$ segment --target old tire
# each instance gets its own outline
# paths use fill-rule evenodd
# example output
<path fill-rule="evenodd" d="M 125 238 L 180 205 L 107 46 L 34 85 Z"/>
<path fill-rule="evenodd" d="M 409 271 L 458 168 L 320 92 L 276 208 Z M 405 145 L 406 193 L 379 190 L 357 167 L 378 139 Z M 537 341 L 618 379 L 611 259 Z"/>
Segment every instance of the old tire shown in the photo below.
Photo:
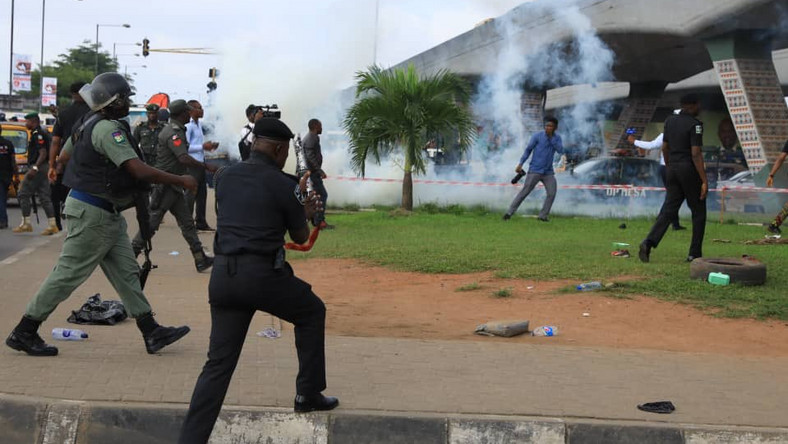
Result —
<path fill-rule="evenodd" d="M 765 283 L 766 279 L 766 265 L 758 260 L 743 258 L 698 258 L 693 260 L 690 266 L 690 278 L 697 279 L 707 280 L 709 273 L 715 272 L 730 275 L 730 282 L 748 286 L 761 285 Z"/>

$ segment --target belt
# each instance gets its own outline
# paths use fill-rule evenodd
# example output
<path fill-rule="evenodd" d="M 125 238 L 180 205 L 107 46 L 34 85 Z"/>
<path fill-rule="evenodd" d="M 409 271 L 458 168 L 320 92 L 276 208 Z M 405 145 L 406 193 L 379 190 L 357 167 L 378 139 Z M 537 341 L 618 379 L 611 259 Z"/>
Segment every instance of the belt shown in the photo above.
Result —
<path fill-rule="evenodd" d="M 113 214 L 117 214 L 118 212 L 114 204 L 102 198 L 93 195 L 88 193 L 82 192 L 78 190 L 72 189 L 69 194 L 69 196 L 75 199 L 102 209 Z"/>

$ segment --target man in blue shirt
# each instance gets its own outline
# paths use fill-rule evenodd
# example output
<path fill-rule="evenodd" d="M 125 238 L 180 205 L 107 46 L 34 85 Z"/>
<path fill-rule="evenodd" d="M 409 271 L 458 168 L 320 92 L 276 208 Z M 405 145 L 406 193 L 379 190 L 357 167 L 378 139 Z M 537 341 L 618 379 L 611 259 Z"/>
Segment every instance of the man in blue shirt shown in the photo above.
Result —
<path fill-rule="evenodd" d="M 200 120 L 205 115 L 202 106 L 198 100 L 190 100 L 189 103 L 191 120 L 186 125 L 186 133 L 188 145 L 188 154 L 197 161 L 205 165 L 204 151 L 215 151 L 218 147 L 218 143 L 204 140 L 204 133 Z M 199 167 L 189 167 L 189 174 L 193 176 L 198 183 L 197 193 L 193 195 L 191 193 L 187 202 L 188 209 L 194 218 L 197 231 L 216 231 L 208 225 L 206 218 L 206 211 L 207 189 L 205 168 Z M 195 203 L 196 205 L 196 215 L 195 212 Z"/>
<path fill-rule="evenodd" d="M 516 173 L 521 173 L 523 164 L 531 156 L 531 160 L 523 188 L 514 199 L 503 217 L 504 220 L 509 220 L 519 207 L 524 199 L 528 196 L 538 183 L 542 182 L 545 187 L 547 195 L 538 217 L 540 221 L 547 222 L 549 213 L 555 198 L 557 187 L 553 165 L 555 153 L 564 153 L 561 137 L 555 133 L 558 126 L 558 121 L 555 117 L 547 116 L 545 120 L 544 131 L 537 133 L 532 136 L 516 169 Z"/>

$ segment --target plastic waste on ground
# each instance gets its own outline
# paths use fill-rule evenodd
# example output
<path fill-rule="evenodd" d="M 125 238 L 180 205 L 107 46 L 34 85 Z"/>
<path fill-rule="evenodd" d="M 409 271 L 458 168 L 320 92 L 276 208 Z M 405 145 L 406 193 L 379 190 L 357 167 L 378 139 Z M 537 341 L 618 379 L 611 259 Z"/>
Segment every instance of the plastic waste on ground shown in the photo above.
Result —
<path fill-rule="evenodd" d="M 88 338 L 88 334 L 81 330 L 77 329 L 57 328 L 52 329 L 52 336 L 54 339 L 61 340 L 80 341 Z"/>
<path fill-rule="evenodd" d="M 532 336 L 540 336 L 547 337 L 556 336 L 558 333 L 558 328 L 555 326 L 541 326 L 534 329 L 531 333 Z"/>
<path fill-rule="evenodd" d="M 593 282 L 589 282 L 580 284 L 576 287 L 578 291 L 591 291 L 599 289 L 603 287 L 602 283 L 598 281 L 591 281 Z"/>
<path fill-rule="evenodd" d="M 730 284 L 730 276 L 723 273 L 713 272 L 708 274 L 708 282 L 712 284 L 717 285 L 725 286 Z"/>

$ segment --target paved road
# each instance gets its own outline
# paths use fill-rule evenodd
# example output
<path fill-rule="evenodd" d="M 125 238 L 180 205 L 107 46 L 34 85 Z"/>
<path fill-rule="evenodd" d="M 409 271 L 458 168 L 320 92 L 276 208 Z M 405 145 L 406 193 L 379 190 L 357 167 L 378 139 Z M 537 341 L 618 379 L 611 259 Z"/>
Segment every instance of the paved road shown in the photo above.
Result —
<path fill-rule="evenodd" d="M 11 229 L 20 224 L 22 218 L 19 206 L 12 206 L 8 208 L 9 225 L 9 229 L 0 230 L 0 262 L 28 248 L 37 248 L 41 243 L 53 240 L 52 237 L 42 237 L 39 233 L 47 227 L 47 219 L 40 207 L 39 210 L 39 223 L 36 222 L 35 214 L 32 217 L 32 223 L 34 227 L 33 233 L 17 234 L 12 233 Z M 55 236 L 56 238 L 63 235 Z"/>
<path fill-rule="evenodd" d="M 387 411 L 549 416 L 703 424 L 787 427 L 788 419 L 788 358 L 732 357 L 721 355 L 525 344 L 414 340 L 331 336 L 327 338 L 328 394 L 341 397 L 342 409 Z M 86 327 L 91 337 L 85 342 L 59 342 L 61 354 L 54 358 L 31 358 L 0 345 L 0 393 L 26 396 L 107 402 L 187 403 L 206 354 L 210 327 L 207 293 L 208 274 L 198 274 L 175 223 L 170 217 L 154 239 L 154 261 L 161 267 L 152 273 L 146 292 L 161 323 L 172 325 L 190 324 L 192 333 L 157 356 L 148 356 L 134 322 L 128 321 L 116 326 Z M 251 325 L 244 351 L 225 402 L 229 406 L 292 406 L 297 365 L 291 328 L 286 326 L 282 339 L 264 339 L 254 334 L 269 325 L 269 316 L 258 314 Z M 0 337 L 5 335 L 18 321 L 29 299 L 55 262 L 61 243 L 50 241 L 11 264 L 0 264 Z M 117 296 L 99 270 L 54 312 L 41 329 L 44 336 L 54 327 L 67 326 L 66 317 L 96 291 L 111 300 Z M 636 404 L 670 399 L 678 408 L 673 415 L 655 415 L 638 411 Z M 309 278 L 308 261 L 295 262 L 296 273 Z M 343 289 L 319 288 L 317 293 L 326 295 Z M 199 236 L 209 246 L 213 235 L 204 233 Z"/>

